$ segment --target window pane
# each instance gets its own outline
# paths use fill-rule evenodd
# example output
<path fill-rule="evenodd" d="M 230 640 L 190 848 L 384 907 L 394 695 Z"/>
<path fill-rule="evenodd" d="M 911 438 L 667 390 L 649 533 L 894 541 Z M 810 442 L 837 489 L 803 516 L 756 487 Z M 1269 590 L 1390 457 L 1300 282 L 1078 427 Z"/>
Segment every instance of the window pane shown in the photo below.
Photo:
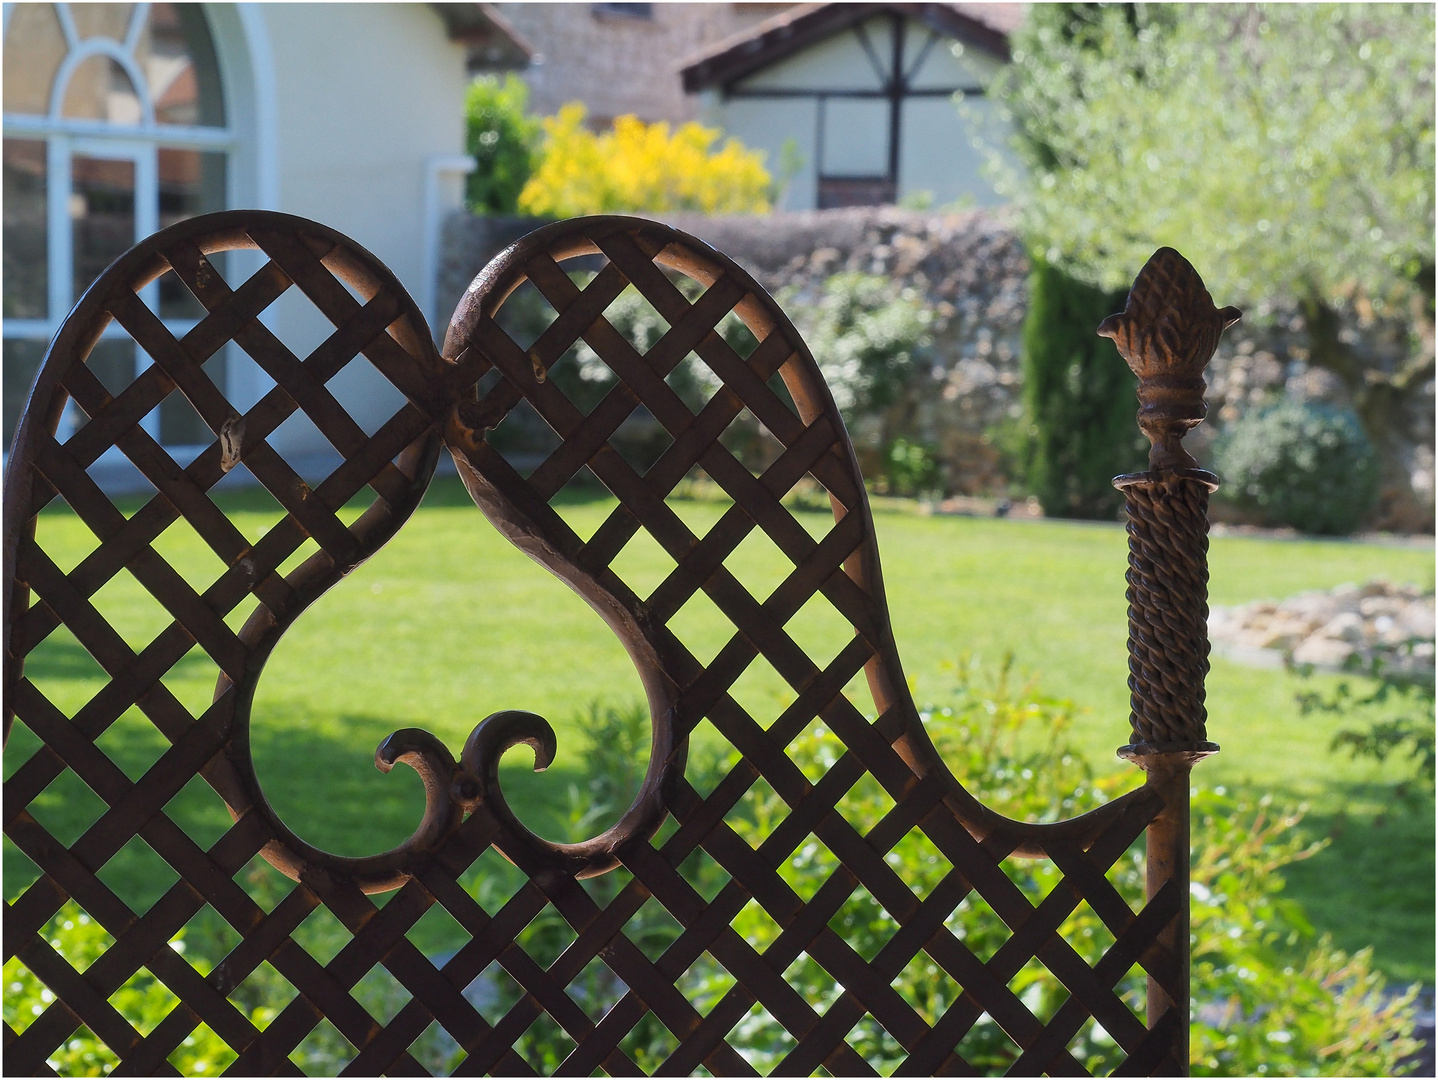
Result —
<path fill-rule="evenodd" d="M 159 226 L 163 228 L 185 219 L 225 208 L 226 154 L 161 148 L 158 152 L 159 186 Z M 164 318 L 201 318 L 205 310 L 171 271 L 160 278 L 160 315 Z M 223 277 L 224 271 L 224 253 L 216 253 L 210 259 Z"/>
<path fill-rule="evenodd" d="M 70 10 L 78 36 L 82 39 L 93 37 L 106 37 L 119 42 L 124 41 L 134 7 L 131 3 L 79 3 L 70 5 Z"/>
<path fill-rule="evenodd" d="M 30 140 L 4 139 L 3 151 L 3 313 L 6 318 L 45 318 L 47 313 L 48 278 L 47 223 L 47 148 L 44 142 Z"/>
<path fill-rule="evenodd" d="M 135 170 L 133 161 L 75 156 L 72 160 L 72 193 L 69 201 L 72 227 L 74 298 L 78 299 L 99 274 L 115 259 L 136 243 L 135 201 Z"/>
<path fill-rule="evenodd" d="M 157 124 L 224 126 L 224 110 L 217 65 L 212 42 L 201 6 L 194 4 L 157 3 L 152 5 L 136 49 L 136 58 L 146 75 Z"/>
<path fill-rule="evenodd" d="M 20 417 L 34 379 L 44 355 L 47 342 L 35 340 L 6 339 L 3 343 L 3 433 L 4 445 L 7 451 L 11 448 Z"/>
<path fill-rule="evenodd" d="M 74 71 L 66 88 L 62 113 L 65 118 L 103 121 L 118 125 L 139 125 L 142 116 L 140 101 L 124 69 L 112 58 L 104 56 L 92 56 L 81 63 Z"/>
<path fill-rule="evenodd" d="M 127 338 L 101 339 L 95 344 L 86 360 L 86 364 L 109 393 L 116 397 L 135 379 L 135 343 Z"/>
<path fill-rule="evenodd" d="M 54 76 L 68 50 L 52 4 L 19 3 L 12 10 L 4 39 L 3 58 L 4 62 L 3 89 L 4 113 L 47 115 Z"/>
<path fill-rule="evenodd" d="M 160 404 L 160 441 L 165 447 L 207 445 L 215 440 L 215 435 L 195 410 L 183 393 L 177 390 L 167 396 Z M 225 370 L 224 349 L 202 365 L 206 375 L 222 392 L 225 388 Z"/>

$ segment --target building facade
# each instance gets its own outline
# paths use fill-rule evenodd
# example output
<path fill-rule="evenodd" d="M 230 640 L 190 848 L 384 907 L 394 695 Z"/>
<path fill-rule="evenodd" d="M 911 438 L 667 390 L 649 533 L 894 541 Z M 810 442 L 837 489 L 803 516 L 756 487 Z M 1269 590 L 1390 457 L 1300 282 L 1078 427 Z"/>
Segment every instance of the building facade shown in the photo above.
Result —
<path fill-rule="evenodd" d="M 499 3 L 494 8 L 534 50 L 534 58 L 523 76 L 530 89 L 529 109 L 539 115 L 553 115 L 565 102 L 583 101 L 594 127 L 606 127 L 619 115 L 633 114 L 645 121 L 684 122 L 698 117 L 698 101 L 685 93 L 678 71 L 682 59 L 757 25 L 794 5 L 786 3 Z"/>
<path fill-rule="evenodd" d="M 984 172 L 985 155 L 975 141 L 997 148 L 1007 144 L 1008 127 L 985 92 L 1008 58 L 1008 34 L 1024 16 L 1021 4 L 830 4 L 798 6 L 688 59 L 681 72 L 686 91 L 698 96 L 700 118 L 766 153 L 772 171 L 779 162 L 791 172 L 781 207 L 795 210 L 892 203 L 991 205 L 1002 201 Z"/>
<path fill-rule="evenodd" d="M 461 201 L 463 175 L 473 164 L 464 154 L 463 102 L 472 58 L 494 57 L 495 31 L 479 5 L 373 4 L 19 4 L 4 8 L 4 440 L 7 448 L 46 344 L 91 280 L 122 251 L 158 229 L 188 216 L 231 207 L 270 209 L 315 218 L 353 237 L 393 269 L 431 316 L 439 221 Z M 172 395 L 144 424 L 180 460 L 214 438 L 179 395 Z M 301 356 L 333 329 L 303 298 L 287 294 L 262 317 Z M 387 415 L 382 397 L 393 390 L 364 364 L 352 364 L 329 387 L 357 418 Z M 235 405 L 245 408 L 269 389 L 269 379 L 233 345 L 210 363 Z M 121 385 L 149 361 L 117 326 L 110 327 L 88 361 L 104 381 Z M 204 313 L 179 282 L 160 280 L 145 297 L 174 333 L 183 334 Z M 325 449 L 317 432 L 296 421 L 271 437 L 276 447 Z M 238 281 L 259 264 L 240 251 L 222 272 Z"/>

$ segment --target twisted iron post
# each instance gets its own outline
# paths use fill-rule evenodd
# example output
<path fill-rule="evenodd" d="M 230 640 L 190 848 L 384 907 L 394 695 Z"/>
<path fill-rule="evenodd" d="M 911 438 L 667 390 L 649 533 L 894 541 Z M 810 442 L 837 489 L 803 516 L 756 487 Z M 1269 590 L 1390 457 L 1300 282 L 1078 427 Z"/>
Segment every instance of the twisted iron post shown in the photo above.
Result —
<path fill-rule="evenodd" d="M 1180 963 L 1167 991 L 1152 974 L 1148 981 L 1147 1023 L 1152 1030 L 1173 1010 L 1171 1056 L 1157 1072 L 1188 1075 L 1189 904 L 1189 777 L 1193 764 L 1220 749 L 1207 739 L 1204 680 L 1208 670 L 1207 605 L 1208 495 L 1218 487 L 1218 477 L 1200 468 L 1180 440 L 1206 416 L 1204 371 L 1223 330 L 1241 317 L 1236 307 L 1216 308 L 1198 273 L 1176 250 L 1161 247 L 1136 277 L 1123 312 L 1105 319 L 1097 333 L 1111 339 L 1138 378 L 1139 426 L 1152 443 L 1148 471 L 1115 477 L 1114 485 L 1125 494 L 1129 538 L 1128 609 L 1132 737 L 1118 754 L 1145 769 L 1147 785 L 1163 795 L 1164 809 L 1148 828 L 1146 897 L 1151 901 L 1166 885 L 1182 890 L 1175 916 L 1158 939 Z"/>

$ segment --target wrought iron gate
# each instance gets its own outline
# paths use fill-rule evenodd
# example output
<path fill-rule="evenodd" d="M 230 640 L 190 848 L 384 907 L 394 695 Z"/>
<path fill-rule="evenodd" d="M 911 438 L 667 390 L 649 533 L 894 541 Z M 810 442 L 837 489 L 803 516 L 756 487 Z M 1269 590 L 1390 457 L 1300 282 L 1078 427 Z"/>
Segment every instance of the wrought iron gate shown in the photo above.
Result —
<path fill-rule="evenodd" d="M 333 229 L 271 212 L 229 212 L 181 222 L 139 245 L 105 271 L 64 323 L 39 375 L 5 475 L 6 735 L 17 716 L 38 745 L 6 784 L 5 832 L 39 875 L 5 910 L 5 948 L 54 993 L 46 1009 L 5 1034 L 5 1071 L 32 1074 L 83 1026 L 119 1057 L 118 1075 L 174 1072 L 167 1059 L 202 1023 L 236 1052 L 233 1075 L 298 1071 L 288 1055 L 324 1019 L 356 1049 L 346 1074 L 424 1072 L 410 1047 L 435 1022 L 457 1043 L 458 1073 L 534 1073 L 515 1042 L 546 1014 L 566 1047 L 557 1072 L 635 1074 L 624 1039 L 650 1014 L 668 1034 L 661 1073 L 755 1073 L 735 1025 L 761 1023 L 787 1033 L 776 1074 L 874 1074 L 851 1035 L 863 1024 L 897 1046 L 900 1074 L 974 1072 L 960 1045 L 979 1022 L 996 1024 L 1016 1045 L 1012 1073 L 1086 1073 L 1069 1045 L 1092 1017 L 1119 1047 L 1117 1072 L 1177 1074 L 1187 1070 L 1187 768 L 1204 753 L 1206 496 L 1213 484 L 1177 442 L 1202 415 L 1202 368 L 1236 310 L 1216 311 L 1196 274 L 1175 251 L 1159 251 L 1137 281 L 1126 311 L 1103 325 L 1141 377 L 1141 422 L 1155 443 L 1151 472 L 1123 478 L 1131 520 L 1130 618 L 1134 737 L 1124 753 L 1147 770 L 1147 783 L 1082 818 L 1037 825 L 1001 818 L 965 791 L 937 754 L 916 711 L 894 647 L 865 489 L 839 414 L 808 349 L 772 298 L 738 265 L 693 238 L 653 222 L 604 216 L 542 227 L 494 260 L 465 295 L 439 352 L 414 301 L 378 261 Z M 421 501 L 444 449 L 491 525 L 579 593 L 619 636 L 641 677 L 652 714 L 652 753 L 640 793 L 616 825 L 583 844 L 540 839 L 511 812 L 500 787 L 500 755 L 528 743 L 541 769 L 557 752 L 553 728 L 533 713 L 501 712 L 482 721 L 458 754 L 422 729 L 396 731 L 375 752 L 381 772 L 403 761 L 424 778 L 425 815 L 407 843 L 372 858 L 338 858 L 304 843 L 272 811 L 254 771 L 249 738 L 250 705 L 272 648 L 315 600 L 394 535 Z M 104 668 L 104 688 L 73 710 L 50 702 L 23 666 L 59 630 Z M 106 862 L 138 837 L 180 876 L 148 910 L 134 911 L 103 880 Z M 62 842 L 31 812 L 38 797 L 68 769 L 106 804 L 79 837 Z M 98 589 L 125 573 L 146 589 L 164 629 L 134 648 L 91 603 Z M 381 424 L 362 429 L 326 384 L 350 363 L 370 363 L 403 397 Z M 181 468 L 140 422 L 171 395 L 182 395 L 214 435 L 209 447 Z M 281 506 L 260 538 L 242 534 L 210 496 L 217 482 L 243 464 Z M 343 459 L 321 482 L 308 485 L 268 439 L 298 413 L 314 424 Z M 486 435 L 525 402 L 557 436 L 557 447 L 523 476 Z M 139 709 L 169 744 L 152 766 L 132 778 L 106 753 L 102 736 L 128 710 Z M 207 904 L 240 938 L 221 964 L 204 974 L 167 943 Z M 40 931 L 72 898 L 114 941 L 80 971 Z M 547 373 L 581 339 L 618 378 L 599 402 L 581 410 Z M 303 294 L 334 329 L 300 358 L 258 316 L 291 291 Z M 226 805 L 235 824 L 208 848 L 193 840 L 168 805 L 198 775 Z M 268 374 L 274 389 L 240 410 L 202 366 L 232 340 Z M 619 502 L 587 540 L 573 532 L 551 500 L 587 468 Z M 112 320 L 154 361 L 126 386 L 108 388 L 85 361 Z M 766 536 L 793 564 L 779 586 L 756 596 L 725 563 L 751 533 Z M 698 469 L 734 501 L 705 535 L 696 535 L 665 499 Z M 700 661 L 671 621 L 700 592 L 728 619 L 733 633 L 711 661 Z M 143 1032 L 110 999 L 137 970 L 148 969 L 180 1002 Z M 180 280 L 208 314 L 177 341 L 140 294 L 167 272 Z M 266 961 L 296 988 L 296 996 L 264 1025 L 237 1008 L 231 993 Z M 668 330 L 642 355 L 603 315 L 631 284 L 663 318 Z M 737 752 L 737 763 L 707 792 L 685 773 L 689 736 L 707 723 Z M 496 318 L 522 282 L 534 286 L 556 315 L 531 346 L 520 347 Z M 522 870 L 525 885 L 488 909 L 460 881 L 490 847 Z M 94 463 L 119 452 L 155 489 L 136 511 L 121 513 L 92 477 Z M 94 535 L 95 547 L 68 568 L 46 546 L 41 511 L 63 501 Z M 794 614 L 820 598 L 853 630 L 840 649 L 815 655 L 791 633 Z M 675 564 L 659 586 L 640 591 L 616 569 L 616 556 L 643 529 Z M 792 688 L 791 704 L 757 716 L 729 694 L 737 678 L 760 659 Z M 924 896 L 884 857 L 917 830 L 950 868 Z M 835 914 L 863 890 L 883 910 L 887 937 L 872 956 L 855 951 Z M 405 935 L 433 904 L 443 906 L 469 937 L 452 957 L 428 958 Z M 212 704 L 187 710 L 163 679 L 186 656 L 204 656 L 218 671 Z M 892 985 L 917 958 L 961 990 L 927 1017 Z M 204 580 L 179 572 L 154 546 L 170 528 L 192 530 L 220 561 Z M 639 410 L 666 432 L 666 448 L 644 469 L 615 449 L 616 431 Z M 296 943 L 296 927 L 323 905 L 349 930 L 349 942 L 324 963 Z M 1148 830 L 1148 899 L 1136 912 L 1105 876 Z M 1012 989 L 1016 974 L 1035 961 L 1059 980 L 1068 999 L 1041 1020 Z M 988 904 L 1007 939 L 982 958 L 951 927 L 962 903 Z M 355 982 L 382 964 L 410 999 L 382 1022 L 355 1000 Z M 766 836 L 735 829 L 735 809 L 756 784 L 772 789 L 788 812 Z M 786 750 L 815 721 L 838 738 L 836 758 L 821 776 L 805 775 Z M 833 854 L 837 867 L 811 896 L 798 894 L 782 868 L 814 843 Z M 563 918 L 568 944 L 542 964 L 522 948 L 521 931 L 548 910 Z M 256 855 L 296 882 L 273 907 L 260 906 L 238 877 Z M 1061 933 L 1084 904 L 1114 941 L 1092 966 Z M 829 497 L 833 523 L 815 538 L 783 501 L 801 481 Z M 661 949 L 643 949 L 625 933 L 637 911 L 657 901 L 678 924 Z M 1005 875 L 1007 859 L 1051 859 L 1062 878 L 1037 901 Z M 498 967 L 520 988 L 515 1001 L 488 1019 L 465 989 Z M 730 449 L 723 436 L 742 419 L 766 429 L 776 449 L 759 468 Z M 598 958 L 618 991 L 612 1008 L 592 1016 L 572 985 Z M 871 828 L 846 817 L 846 794 L 863 780 L 891 807 Z M 681 977 L 702 957 L 728 975 L 725 992 L 696 1003 Z M 666 380 L 693 353 L 713 378 L 697 407 Z M 259 249 L 261 269 L 232 287 L 213 259 L 229 249 Z M 1146 1023 L 1115 988 L 1137 964 L 1149 979 Z M 821 1000 L 798 991 L 785 974 L 804 957 L 830 982 Z M 770 941 L 745 940 L 731 923 L 750 904 L 774 924 Z M 732 311 L 758 342 L 745 356 L 715 329 Z M 701 851 L 723 883 L 701 891 L 687 871 Z M 600 268 L 582 285 L 563 262 L 598 255 Z M 375 501 L 352 522 L 339 511 L 368 487 Z M 626 881 L 608 896 L 583 880 L 615 871 Z M 873 702 L 849 699 L 844 687 L 862 670 Z M 286 571 L 308 540 L 315 552 Z"/>

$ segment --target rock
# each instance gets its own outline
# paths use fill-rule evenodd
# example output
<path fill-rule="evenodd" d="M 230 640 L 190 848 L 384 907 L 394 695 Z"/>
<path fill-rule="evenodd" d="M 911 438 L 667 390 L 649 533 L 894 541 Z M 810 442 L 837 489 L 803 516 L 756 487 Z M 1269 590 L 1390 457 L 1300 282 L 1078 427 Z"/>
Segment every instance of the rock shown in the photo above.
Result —
<path fill-rule="evenodd" d="M 1358 606 L 1359 613 L 1364 617 L 1370 619 L 1382 616 L 1392 617 L 1401 613 L 1406 608 L 1407 603 L 1401 595 L 1383 595 L 1364 597 L 1360 602 Z"/>
<path fill-rule="evenodd" d="M 1296 662 L 1339 670 L 1356 657 L 1365 669 L 1376 662 L 1389 669 L 1416 676 L 1432 676 L 1434 668 L 1434 597 L 1413 586 L 1374 581 L 1362 585 L 1344 584 L 1326 592 L 1306 592 L 1280 602 L 1259 601 L 1231 609 L 1214 608 L 1208 620 L 1210 639 L 1233 656 L 1255 662 L 1264 657 L 1289 652 Z"/>
<path fill-rule="evenodd" d="M 1397 622 L 1398 626 L 1409 636 L 1431 640 L 1435 639 L 1435 617 L 1434 598 L 1430 596 L 1423 600 L 1418 600 L 1411 603 L 1404 608 Z"/>
<path fill-rule="evenodd" d="M 1357 613 L 1344 611 L 1338 614 L 1318 631 L 1317 636 L 1324 639 L 1344 641 L 1355 644 L 1363 643 L 1366 636 L 1364 619 Z"/>
<path fill-rule="evenodd" d="M 1320 637 L 1311 637 L 1298 645 L 1293 651 L 1294 662 L 1322 667 L 1341 668 L 1356 652 L 1354 645 L 1346 641 Z"/>

